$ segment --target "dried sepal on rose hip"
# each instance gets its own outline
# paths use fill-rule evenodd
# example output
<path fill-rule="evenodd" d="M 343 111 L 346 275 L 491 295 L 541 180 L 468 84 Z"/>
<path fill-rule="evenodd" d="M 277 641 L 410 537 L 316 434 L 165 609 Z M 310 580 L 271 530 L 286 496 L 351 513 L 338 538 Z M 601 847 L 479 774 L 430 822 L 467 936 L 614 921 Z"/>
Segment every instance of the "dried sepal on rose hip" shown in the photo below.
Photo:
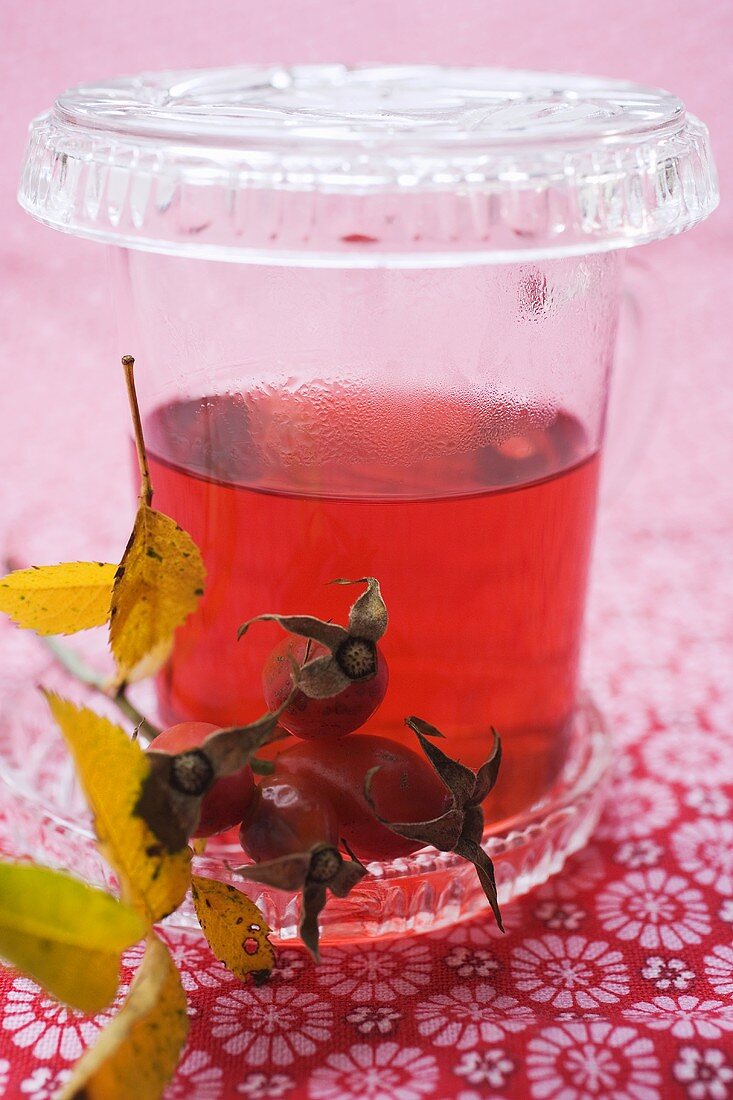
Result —
<path fill-rule="evenodd" d="M 198 747 L 173 754 L 152 749 L 146 753 L 151 767 L 149 777 L 143 787 L 136 811 L 158 835 L 162 832 L 182 832 L 189 838 L 195 834 L 199 824 L 202 800 L 217 780 L 241 772 L 260 748 L 287 735 L 278 725 L 279 710 L 262 716 L 251 724 L 220 729 L 207 736 Z"/>
<path fill-rule="evenodd" d="M 380 656 L 376 644 L 383 636 L 388 626 L 388 613 L 376 577 L 364 577 L 351 580 L 339 578 L 330 583 L 343 585 L 363 583 L 367 585 L 366 590 L 349 609 L 348 628 L 307 615 L 262 614 L 242 624 L 238 632 L 238 638 L 242 637 L 254 622 L 273 621 L 290 633 L 309 640 L 328 651 L 307 660 L 299 670 L 298 687 L 305 696 L 314 699 L 333 698 L 353 684 L 371 680 L 379 674 Z"/>
<path fill-rule="evenodd" d="M 472 863 L 475 867 L 483 890 L 490 904 L 499 929 L 504 931 L 498 900 L 493 863 L 481 846 L 484 823 L 483 802 L 495 785 L 501 762 L 501 741 L 496 731 L 492 729 L 493 742 L 491 751 L 486 761 L 476 772 L 454 760 L 441 750 L 433 739 L 444 737 L 441 732 L 420 718 L 408 717 L 405 722 L 416 734 L 421 747 L 437 774 L 451 794 L 453 802 L 446 812 L 431 820 L 415 822 L 390 822 L 379 816 L 372 794 L 372 782 L 380 767 L 372 768 L 366 775 L 364 793 L 377 820 L 400 836 L 432 846 L 441 851 L 453 852 Z"/>
<path fill-rule="evenodd" d="M 325 843 L 317 843 L 306 851 L 282 856 L 259 864 L 237 868 L 235 872 L 248 880 L 289 892 L 301 891 L 301 917 L 299 927 L 301 939 L 316 961 L 319 962 L 319 937 L 318 918 L 326 903 L 328 891 L 338 898 L 345 898 L 352 889 L 368 872 L 358 859 L 345 847 L 350 857 L 346 859 L 335 846 Z"/>
<path fill-rule="evenodd" d="M 216 778 L 202 799 L 198 824 L 192 836 L 196 839 L 208 838 L 222 833 L 240 824 L 255 795 L 255 768 L 261 770 L 264 762 L 253 757 L 244 767 L 232 774 Z M 175 724 L 161 731 L 150 743 L 147 750 L 175 756 L 186 751 L 198 750 L 211 734 L 219 732 L 220 727 L 212 723 L 189 721 Z"/>

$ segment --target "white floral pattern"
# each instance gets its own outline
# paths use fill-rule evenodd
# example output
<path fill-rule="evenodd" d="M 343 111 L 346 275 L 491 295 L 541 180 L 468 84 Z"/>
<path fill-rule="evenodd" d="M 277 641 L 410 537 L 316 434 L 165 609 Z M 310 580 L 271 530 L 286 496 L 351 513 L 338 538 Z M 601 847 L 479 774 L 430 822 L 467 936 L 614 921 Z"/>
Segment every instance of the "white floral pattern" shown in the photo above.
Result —
<path fill-rule="evenodd" d="M 683 995 L 675 998 L 661 994 L 649 1002 L 638 1002 L 625 1011 L 625 1016 L 656 1030 L 669 1030 L 676 1038 L 689 1039 L 698 1036 L 705 1039 L 718 1039 L 724 1032 L 733 1030 L 733 1006 L 718 1000 L 709 1000 L 701 1001 L 697 996 Z"/>
<path fill-rule="evenodd" d="M 577 930 L 586 918 L 586 912 L 578 905 L 568 901 L 564 902 L 558 902 L 547 900 L 542 902 L 534 909 L 534 916 L 545 924 L 550 929 L 572 931 Z"/>
<path fill-rule="evenodd" d="M 402 1018 L 402 1014 L 393 1008 L 384 1006 L 366 1005 L 360 1005 L 347 1013 L 345 1018 L 361 1034 L 373 1034 L 386 1035 L 393 1032 Z"/>
<path fill-rule="evenodd" d="M 476 1085 L 485 1084 L 497 1089 L 503 1088 L 516 1067 L 513 1061 L 507 1056 L 503 1050 L 497 1048 L 482 1052 L 472 1051 L 464 1053 L 454 1068 L 454 1073 L 465 1078 L 470 1083 Z"/>
<path fill-rule="evenodd" d="M 419 1034 L 429 1038 L 438 1046 L 451 1046 L 458 1050 L 471 1049 L 479 1045 L 500 1042 L 505 1035 L 523 1030 L 533 1017 L 531 1010 L 521 1004 L 512 996 L 497 993 L 496 989 L 487 983 L 480 983 L 473 987 L 460 985 L 453 988 L 449 994 L 441 994 L 428 999 L 415 1008 L 415 1017 Z"/>
<path fill-rule="evenodd" d="M 674 793 L 668 786 L 649 778 L 630 777 L 613 785 L 597 835 L 619 842 L 648 836 L 650 832 L 664 828 L 676 817 L 677 805 Z"/>
<path fill-rule="evenodd" d="M 717 1048 L 702 1049 L 689 1046 L 681 1047 L 673 1070 L 675 1078 L 685 1086 L 690 1100 L 729 1100 L 733 1086 L 733 1066 L 723 1051 Z"/>
<path fill-rule="evenodd" d="M 55 1070 L 47 1066 L 37 1066 L 28 1077 L 21 1081 L 19 1087 L 20 1093 L 29 1100 L 53 1100 L 71 1075 L 71 1069 Z"/>
<path fill-rule="evenodd" d="M 670 722 L 668 727 L 646 738 L 641 748 L 650 774 L 663 775 L 667 781 L 688 786 L 692 784 L 702 787 L 733 783 L 733 763 L 727 738 L 709 730 L 690 728 L 682 736 L 677 722 Z"/>
<path fill-rule="evenodd" d="M 616 856 L 619 862 L 632 869 L 643 867 L 654 866 L 659 862 L 663 852 L 661 845 L 648 838 L 628 841 L 621 845 L 617 851 Z"/>
<path fill-rule="evenodd" d="M 362 946 L 349 949 L 332 949 L 324 953 L 316 977 L 318 984 L 327 988 L 332 995 L 347 997 L 358 1003 L 387 1003 L 415 994 L 430 982 L 432 969 L 431 957 L 427 945 L 406 937 L 387 946 Z"/>
<path fill-rule="evenodd" d="M 276 962 L 271 975 L 271 981 L 298 981 L 303 975 L 308 965 L 308 959 L 303 951 L 278 949 L 276 956 Z"/>
<path fill-rule="evenodd" d="M 701 818 L 696 821 L 685 822 L 673 835 L 672 842 L 674 851 L 681 868 L 688 873 L 700 884 L 712 887 L 724 896 L 733 896 L 733 821 Z"/>
<path fill-rule="evenodd" d="M 39 1060 L 51 1060 L 59 1058 L 67 1062 L 77 1060 L 86 1048 L 96 1037 L 104 1023 L 111 1018 L 111 1012 L 92 1020 L 42 994 L 34 983 L 24 978 L 16 978 L 6 996 L 2 1018 L 2 1030 L 10 1033 L 14 1046 L 28 1050 Z"/>
<path fill-rule="evenodd" d="M 280 1073 L 270 1073 L 256 1072 L 250 1074 L 236 1086 L 236 1091 L 251 1100 L 280 1100 L 295 1088 L 295 1082 L 287 1075 Z"/>
<path fill-rule="evenodd" d="M 223 985 L 233 984 L 235 979 L 231 972 L 218 960 L 212 954 L 205 941 L 187 934 L 173 940 L 167 938 L 166 943 L 170 950 L 175 964 L 179 970 L 183 987 L 189 993 L 199 989 L 216 989 Z M 131 976 L 141 963 L 144 952 L 144 944 L 139 944 L 128 950 L 123 957 L 123 965 Z"/>
<path fill-rule="evenodd" d="M 201 1050 L 187 1050 L 180 1061 L 175 1080 L 170 1084 L 165 1093 L 165 1100 L 218 1100 L 223 1094 L 223 1069 L 216 1065 L 208 1052 Z"/>
<path fill-rule="evenodd" d="M 725 899 L 721 905 L 719 912 L 719 917 L 722 921 L 731 922 L 733 923 L 733 899 Z"/>
<path fill-rule="evenodd" d="M 446 966 L 454 970 L 457 976 L 464 978 L 476 976 L 483 977 L 488 977 L 498 969 L 498 964 L 494 955 L 488 950 L 478 948 L 474 949 L 464 946 L 455 946 L 443 960 Z"/>
<path fill-rule="evenodd" d="M 385 1042 L 377 1045 L 355 1044 L 348 1052 L 329 1055 L 325 1066 L 316 1068 L 309 1079 L 308 1094 L 313 1100 L 420 1100 L 434 1091 L 438 1076 L 438 1067 L 434 1057 L 417 1048 L 400 1048 L 395 1042 Z"/>
<path fill-rule="evenodd" d="M 592 942 L 581 936 L 574 935 L 566 937 L 550 934 L 541 939 L 529 939 L 514 950 L 512 958 L 513 987 L 519 992 L 528 993 L 531 999 L 543 1003 L 549 1003 L 562 1010 L 575 1006 L 582 1009 L 593 1009 L 602 1004 L 614 1003 L 629 991 L 628 972 L 621 952 L 603 941 Z"/>
<path fill-rule="evenodd" d="M 593 1097 L 617 1100 L 661 1100 L 661 1076 L 651 1040 L 632 1028 L 594 1021 L 589 1023 L 573 1022 L 549 1028 L 530 1041 L 527 1048 L 527 1067 L 531 1096 L 543 1100 L 588 1100 Z"/>
<path fill-rule="evenodd" d="M 259 989 L 237 988 L 217 998 L 213 1006 L 211 1034 L 214 1039 L 221 1039 L 223 1049 L 229 1054 L 241 1056 L 251 1065 L 258 1067 L 271 1064 L 278 1067 L 291 1065 L 297 1058 L 313 1054 L 318 1046 L 328 1040 L 332 1032 L 333 1013 L 330 1005 L 316 993 L 301 993 L 295 985 L 284 985 L 263 986 Z"/>
<path fill-rule="evenodd" d="M 688 789 L 684 796 L 685 805 L 696 810 L 702 815 L 717 817 L 727 817 L 731 810 L 731 801 L 723 790 L 715 788 L 708 788 L 697 786 Z"/>
<path fill-rule="evenodd" d="M 695 978 L 695 974 L 682 959 L 678 958 L 665 959 L 659 956 L 649 956 L 641 970 L 642 977 L 649 981 L 653 982 L 660 991 L 671 990 L 686 990 Z"/>
<path fill-rule="evenodd" d="M 704 962 L 706 975 L 709 982 L 714 991 L 720 996 L 733 997 L 733 948 L 727 945 L 717 945 L 713 949 L 711 954 L 705 956 Z"/>
<path fill-rule="evenodd" d="M 677 951 L 687 944 L 697 944 L 710 930 L 709 913 L 701 892 L 690 886 L 686 879 L 657 868 L 644 872 L 632 872 L 625 879 L 611 884 L 598 896 L 597 911 L 602 927 L 622 940 L 636 940 L 644 948 Z"/>

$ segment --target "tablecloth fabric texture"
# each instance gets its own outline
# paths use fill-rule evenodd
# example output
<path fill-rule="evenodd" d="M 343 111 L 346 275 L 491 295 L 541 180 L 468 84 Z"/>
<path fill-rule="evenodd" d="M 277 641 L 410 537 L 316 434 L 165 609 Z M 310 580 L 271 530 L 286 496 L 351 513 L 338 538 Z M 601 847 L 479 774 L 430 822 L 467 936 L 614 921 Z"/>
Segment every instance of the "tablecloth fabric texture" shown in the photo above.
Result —
<path fill-rule="evenodd" d="M 666 304 L 657 307 L 658 334 L 649 351 L 663 362 L 655 427 L 629 484 L 601 513 L 590 610 L 586 676 L 618 740 L 609 806 L 590 845 L 556 879 L 506 909 L 507 935 L 500 937 L 487 916 L 443 934 L 325 952 L 318 970 L 296 949 L 283 951 L 272 983 L 257 990 L 234 981 L 195 938 L 172 941 L 190 998 L 190 1042 L 167 1099 L 237 1097 L 327 1100 L 522 1099 L 723 1100 L 733 1096 L 733 732 L 733 573 L 732 418 L 729 230 L 725 217 L 684 238 L 644 250 L 665 286 Z M 9 213 L 1 258 L 8 323 L 2 330 L 6 375 L 0 437 L 2 544 L 47 524 L 64 534 L 64 556 L 81 556 L 93 543 L 97 509 L 123 542 L 131 509 L 124 437 L 125 413 L 98 250 L 81 242 L 49 240 L 49 232 Z M 50 1002 L 29 980 L 4 970 L 0 974 L 0 1096 L 47 1100 L 100 1025 Z M 123 978 L 126 983 L 138 952 L 129 953 Z"/>

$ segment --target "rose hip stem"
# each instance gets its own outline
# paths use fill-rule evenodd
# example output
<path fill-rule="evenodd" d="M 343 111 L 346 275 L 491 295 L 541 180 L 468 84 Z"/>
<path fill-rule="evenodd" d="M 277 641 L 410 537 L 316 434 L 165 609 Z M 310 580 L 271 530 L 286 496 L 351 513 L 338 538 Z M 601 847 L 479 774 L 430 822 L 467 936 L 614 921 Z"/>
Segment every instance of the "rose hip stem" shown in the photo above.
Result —
<path fill-rule="evenodd" d="M 316 844 L 307 851 L 281 857 L 262 863 L 236 868 L 235 872 L 247 880 L 288 892 L 301 891 L 301 915 L 299 927 L 301 938 L 316 962 L 320 962 L 318 917 L 326 904 L 328 891 L 340 898 L 346 897 L 354 887 L 368 872 L 361 862 L 343 845 L 351 858 L 347 859 L 334 847 L 327 844 Z"/>

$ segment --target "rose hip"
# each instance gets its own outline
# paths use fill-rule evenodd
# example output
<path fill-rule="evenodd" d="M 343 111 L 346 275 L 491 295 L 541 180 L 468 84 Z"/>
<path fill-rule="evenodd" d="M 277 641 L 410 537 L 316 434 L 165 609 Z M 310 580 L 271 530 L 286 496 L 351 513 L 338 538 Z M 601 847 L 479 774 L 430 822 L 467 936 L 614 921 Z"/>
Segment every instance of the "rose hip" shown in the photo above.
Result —
<path fill-rule="evenodd" d="M 338 845 L 338 824 L 335 814 L 328 801 L 306 780 L 273 775 L 264 778 L 259 784 L 240 828 L 240 843 L 249 856 L 258 863 L 306 851 L 318 844 Z"/>
<path fill-rule="evenodd" d="M 363 860 L 385 860 L 407 856 L 423 847 L 425 843 L 398 836 L 388 827 L 377 820 L 365 797 L 364 788 L 367 775 L 373 768 L 380 768 L 373 776 L 372 795 L 378 815 L 388 821 L 406 821 L 427 820 L 438 817 L 450 808 L 453 797 L 428 761 L 410 748 L 379 736 L 361 734 L 344 743 L 327 740 L 296 745 L 277 756 L 276 773 L 280 779 L 296 782 L 301 789 L 304 784 L 322 800 L 331 806 L 338 822 L 338 836 L 346 842 L 357 857 Z"/>
<path fill-rule="evenodd" d="M 388 681 L 388 668 L 381 651 L 376 647 L 376 673 L 371 678 L 352 682 L 337 694 L 329 698 L 312 698 L 297 689 L 290 703 L 280 715 L 280 725 L 294 735 L 307 740 L 341 738 L 360 728 L 375 712 L 385 697 Z M 299 666 L 328 654 L 327 648 L 321 644 L 298 636 L 284 639 L 270 654 L 264 667 L 262 679 L 264 695 L 268 707 L 273 711 L 281 707 L 293 690 L 293 675 L 291 660 Z"/>
<path fill-rule="evenodd" d="M 196 838 L 204 838 L 219 834 L 240 823 L 256 790 L 252 770 L 248 765 L 233 774 L 216 779 L 202 799 L 198 826 L 192 835 Z M 220 727 L 204 722 L 184 722 L 165 729 L 151 743 L 149 749 L 172 755 L 198 748 L 209 735 L 217 731 Z"/>

